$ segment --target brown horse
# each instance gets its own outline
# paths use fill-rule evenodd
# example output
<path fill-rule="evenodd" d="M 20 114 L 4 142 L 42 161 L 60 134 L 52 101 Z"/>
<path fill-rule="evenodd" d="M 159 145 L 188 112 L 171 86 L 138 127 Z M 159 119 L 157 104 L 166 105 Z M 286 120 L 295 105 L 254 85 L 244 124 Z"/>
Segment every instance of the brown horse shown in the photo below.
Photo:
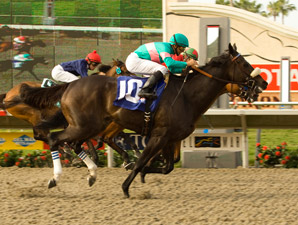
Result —
<path fill-rule="evenodd" d="M 32 125 L 34 137 L 34 139 L 46 142 L 48 141 L 47 136 L 51 130 L 47 128 L 40 128 L 37 126 L 41 121 L 46 120 L 54 116 L 60 109 L 55 106 L 48 108 L 38 109 L 30 106 L 22 102 L 19 96 L 20 88 L 23 84 L 27 84 L 31 87 L 41 87 L 41 83 L 26 81 L 28 82 L 23 82 L 15 86 L 10 90 L 6 93 L 0 95 L 0 108 L 5 110 L 13 116 L 17 118 L 28 122 Z M 92 155 L 92 158 L 97 164 L 98 160 L 98 156 L 91 141 L 87 140 L 86 143 L 89 149 L 90 154 Z M 66 123 L 56 128 L 63 128 L 67 126 Z M 66 153 L 66 157 L 70 156 Z M 69 146 L 64 146 L 67 147 Z"/>
<path fill-rule="evenodd" d="M 239 87 L 239 94 L 249 101 L 255 100 L 258 96 L 267 86 L 267 82 L 253 68 L 237 51 L 235 46 L 229 45 L 228 51 L 214 58 L 198 71 L 197 68 L 189 68 L 183 73 L 184 77 L 170 76 L 168 84 L 162 95 L 159 105 L 156 110 L 151 132 L 148 143 L 141 156 L 137 161 L 132 171 L 122 185 L 124 195 L 129 198 L 129 189 L 130 185 L 138 173 L 170 173 L 174 167 L 174 151 L 175 145 L 188 136 L 194 131 L 196 122 L 208 109 L 218 96 L 224 92 L 228 83 L 233 83 Z M 48 107 L 61 98 L 62 111 L 69 125 L 65 130 L 50 133 L 49 140 L 52 151 L 56 151 L 59 144 L 65 141 L 83 141 L 103 131 L 113 122 L 138 133 L 142 131 L 144 113 L 140 111 L 132 111 L 112 105 L 117 93 L 117 80 L 111 77 L 103 76 L 92 76 L 85 79 L 47 89 L 22 87 L 21 96 L 27 104 L 37 107 Z M 167 162 L 165 168 L 152 168 L 145 165 L 161 153 Z M 58 162 L 54 166 L 54 176 L 49 182 L 49 188 L 54 187 L 62 172 L 59 168 Z M 96 176 L 94 169 L 90 174 L 94 183 Z M 75 153 L 80 154 L 81 149 L 77 148 Z M 82 105 L 89 110 L 81 110 Z"/>
<path fill-rule="evenodd" d="M 19 96 L 21 84 L 26 84 L 32 87 L 41 87 L 41 83 L 33 82 L 27 81 L 29 82 L 23 82 L 17 85 L 10 90 L 6 93 L 0 95 L 0 108 L 4 109 L 8 112 L 15 117 L 26 121 L 33 125 L 34 139 L 39 140 L 46 142 L 48 141 L 47 136 L 51 128 L 62 128 L 67 126 L 67 122 L 64 120 L 63 115 L 58 114 L 60 118 L 60 122 L 54 121 L 55 125 L 53 127 L 46 125 L 49 127 L 42 127 L 38 126 L 41 121 L 47 121 L 56 116 L 60 109 L 55 106 L 49 108 L 45 108 L 39 109 L 32 107 L 22 102 Z M 102 138 L 104 142 L 105 142 L 114 149 L 121 155 L 125 162 L 124 166 L 127 170 L 134 165 L 130 163 L 129 157 L 126 151 L 122 150 L 116 143 L 115 145 L 113 138 L 118 135 L 125 137 L 125 142 L 131 146 L 135 151 L 138 157 L 140 153 L 137 147 L 128 136 L 120 132 L 124 129 L 119 127 L 117 124 L 111 125 L 113 132 L 113 137 L 108 129 Z M 108 71 L 106 71 L 109 76 L 118 76 L 116 72 L 116 68 L 120 68 L 124 71 L 127 71 L 125 65 L 122 61 L 118 60 L 114 60 L 112 66 L 110 66 Z M 98 161 L 98 156 L 94 147 L 91 141 L 87 140 L 86 142 L 93 160 L 97 163 Z"/>
<path fill-rule="evenodd" d="M 41 40 L 33 40 L 35 41 L 31 41 L 25 44 L 23 49 L 18 50 L 19 54 L 21 52 L 25 52 L 30 53 L 31 48 L 34 47 L 38 46 L 39 47 L 46 47 L 46 44 Z M 13 49 L 13 43 L 11 42 L 1 42 L 0 45 L 0 52 L 4 52 L 9 50 L 12 49 Z"/>

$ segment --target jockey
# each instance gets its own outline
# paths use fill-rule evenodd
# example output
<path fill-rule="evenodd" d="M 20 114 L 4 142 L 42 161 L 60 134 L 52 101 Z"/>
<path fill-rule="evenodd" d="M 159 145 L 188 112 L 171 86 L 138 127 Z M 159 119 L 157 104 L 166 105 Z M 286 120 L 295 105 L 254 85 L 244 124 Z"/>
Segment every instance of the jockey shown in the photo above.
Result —
<path fill-rule="evenodd" d="M 186 36 L 180 33 L 176 33 L 170 38 L 170 42 L 153 42 L 142 45 L 128 56 L 126 60 L 126 66 L 129 72 L 137 74 L 151 75 L 148 79 L 139 93 L 139 97 L 144 98 L 156 98 L 155 93 L 152 93 L 155 86 L 157 82 L 167 74 L 168 70 L 173 73 L 181 73 L 183 69 L 188 66 L 192 66 L 197 65 L 197 62 L 193 59 L 188 60 L 187 62 L 177 61 L 172 58 L 175 55 L 179 55 L 184 52 L 185 48 L 189 46 L 188 40 Z M 166 64 L 167 68 L 162 65 L 163 61 Z"/>
<path fill-rule="evenodd" d="M 13 57 L 13 68 L 15 69 L 19 69 L 23 67 L 26 62 L 32 61 L 34 60 L 31 55 L 26 53 L 27 54 L 17 54 L 17 55 Z"/>
<path fill-rule="evenodd" d="M 26 54 L 24 53 L 30 54 L 31 43 L 30 42 L 29 38 L 28 38 L 24 36 L 18 36 L 13 39 L 13 49 L 17 51 L 17 54 Z"/>
<path fill-rule="evenodd" d="M 183 56 L 183 60 L 186 61 L 191 58 L 195 60 L 198 60 L 198 52 L 193 48 L 189 48 L 185 50 L 181 55 Z"/>
<path fill-rule="evenodd" d="M 22 36 L 17 36 L 19 37 L 15 37 L 13 40 L 13 48 L 16 50 L 18 50 L 22 48 L 26 43 L 26 37 Z"/>
<path fill-rule="evenodd" d="M 198 60 L 198 52 L 193 48 L 187 48 L 184 52 L 177 56 L 178 55 L 174 55 L 172 58 L 177 61 L 185 61 L 185 62 L 190 59 Z M 165 62 L 164 64 L 163 62 L 162 65 L 166 66 Z"/>
<path fill-rule="evenodd" d="M 94 70 L 101 62 L 101 57 L 97 53 L 95 49 L 93 52 L 88 54 L 85 59 L 81 59 L 67 62 L 64 62 L 60 64 L 55 66 L 52 71 L 52 76 L 54 80 L 67 83 L 79 79 L 79 77 L 87 77 L 88 75 L 88 70 Z"/>

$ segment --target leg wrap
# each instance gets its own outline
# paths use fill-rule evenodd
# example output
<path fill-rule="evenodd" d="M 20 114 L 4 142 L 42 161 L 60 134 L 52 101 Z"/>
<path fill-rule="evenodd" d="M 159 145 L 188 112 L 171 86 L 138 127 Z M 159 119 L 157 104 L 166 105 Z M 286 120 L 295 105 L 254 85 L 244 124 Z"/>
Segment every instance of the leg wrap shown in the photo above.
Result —
<path fill-rule="evenodd" d="M 51 153 L 53 162 L 54 172 L 54 178 L 57 182 L 59 179 L 59 177 L 62 173 L 62 168 L 60 159 L 59 154 L 59 152 L 57 151 L 52 151 Z"/>
<path fill-rule="evenodd" d="M 82 152 L 77 155 L 83 160 L 83 161 L 87 166 L 90 171 L 91 176 L 92 175 L 96 175 L 93 173 L 96 171 L 97 167 L 96 165 L 83 150 Z"/>

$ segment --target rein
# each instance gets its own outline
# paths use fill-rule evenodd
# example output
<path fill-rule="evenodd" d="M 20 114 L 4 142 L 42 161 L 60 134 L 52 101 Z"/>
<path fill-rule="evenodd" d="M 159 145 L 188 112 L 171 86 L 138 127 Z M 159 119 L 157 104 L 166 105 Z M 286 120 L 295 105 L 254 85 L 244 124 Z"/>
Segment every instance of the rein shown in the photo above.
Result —
<path fill-rule="evenodd" d="M 193 66 L 191 66 L 191 68 L 204 75 L 212 79 L 214 79 L 224 83 L 240 84 L 245 85 L 245 82 L 230 81 L 228 80 L 223 79 L 216 77 L 215 77 L 212 75 L 202 70 L 197 67 Z"/>

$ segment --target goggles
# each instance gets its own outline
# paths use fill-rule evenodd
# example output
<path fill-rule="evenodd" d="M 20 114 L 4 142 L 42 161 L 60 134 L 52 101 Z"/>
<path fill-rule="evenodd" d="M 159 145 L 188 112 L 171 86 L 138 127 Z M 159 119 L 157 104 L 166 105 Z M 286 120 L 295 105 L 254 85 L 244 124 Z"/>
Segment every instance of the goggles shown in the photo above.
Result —
<path fill-rule="evenodd" d="M 100 63 L 94 62 L 89 63 L 93 66 L 98 66 L 99 64 Z"/>

